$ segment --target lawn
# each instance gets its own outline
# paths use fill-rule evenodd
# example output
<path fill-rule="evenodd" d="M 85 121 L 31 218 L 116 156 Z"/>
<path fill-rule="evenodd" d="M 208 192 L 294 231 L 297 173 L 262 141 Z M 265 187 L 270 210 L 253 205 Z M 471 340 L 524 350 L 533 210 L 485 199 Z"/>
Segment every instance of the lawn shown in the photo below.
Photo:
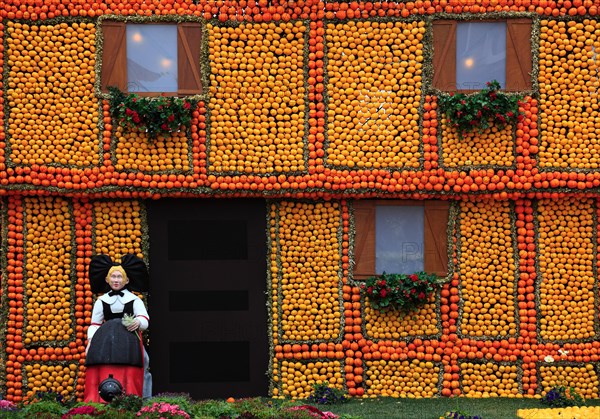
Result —
<path fill-rule="evenodd" d="M 545 407 L 539 399 L 527 398 L 423 398 L 419 399 L 401 398 L 352 399 L 347 403 L 331 405 L 319 405 L 320 410 L 327 410 L 339 415 L 346 414 L 365 419 L 438 419 L 448 411 L 459 410 L 470 415 L 478 415 L 483 419 L 517 419 L 517 409 L 537 409 Z M 585 406 L 600 406 L 600 399 L 586 400 Z M 600 419 L 596 417 L 589 419 Z"/>

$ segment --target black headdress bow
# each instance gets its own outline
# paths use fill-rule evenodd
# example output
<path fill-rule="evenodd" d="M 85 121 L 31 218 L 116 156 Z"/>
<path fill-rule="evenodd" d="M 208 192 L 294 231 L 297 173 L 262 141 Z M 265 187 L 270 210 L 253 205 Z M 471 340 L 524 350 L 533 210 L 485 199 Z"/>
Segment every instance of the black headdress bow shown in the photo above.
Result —
<path fill-rule="evenodd" d="M 89 267 L 89 276 L 92 293 L 105 293 L 111 290 L 110 286 L 106 281 L 106 277 L 111 267 L 119 265 L 124 269 L 127 275 L 129 282 L 126 287 L 131 291 L 142 292 L 148 291 L 149 281 L 149 273 L 145 262 L 140 258 L 133 254 L 126 254 L 121 259 L 120 263 L 114 261 L 107 255 L 99 255 L 92 257 Z"/>

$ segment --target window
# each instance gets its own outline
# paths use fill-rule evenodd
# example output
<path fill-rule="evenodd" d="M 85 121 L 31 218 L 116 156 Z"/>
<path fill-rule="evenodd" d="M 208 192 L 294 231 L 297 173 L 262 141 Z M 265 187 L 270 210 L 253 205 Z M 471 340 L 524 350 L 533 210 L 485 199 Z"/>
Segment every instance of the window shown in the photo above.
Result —
<path fill-rule="evenodd" d="M 392 273 L 412 273 L 420 270 L 446 277 L 448 268 L 447 233 L 449 214 L 449 203 L 445 201 L 368 200 L 354 201 L 355 238 L 354 243 L 354 279 L 361 280 L 383 272 Z"/>
<path fill-rule="evenodd" d="M 104 21 L 102 24 L 103 42 L 101 82 L 102 91 L 107 92 L 107 86 L 115 86 L 124 91 L 153 94 L 169 94 L 188 95 L 201 93 L 200 54 L 202 31 L 199 23 L 189 22 L 174 24 L 133 24 L 117 21 Z"/>
<path fill-rule="evenodd" d="M 433 60 L 433 87 L 444 91 L 469 90 L 479 90 L 485 87 L 485 83 L 496 79 L 506 91 L 530 90 L 532 86 L 531 77 L 532 67 L 531 44 L 531 29 L 532 23 L 530 19 L 507 19 L 495 21 L 469 21 L 437 20 L 433 22 L 433 43 L 434 47 Z"/>

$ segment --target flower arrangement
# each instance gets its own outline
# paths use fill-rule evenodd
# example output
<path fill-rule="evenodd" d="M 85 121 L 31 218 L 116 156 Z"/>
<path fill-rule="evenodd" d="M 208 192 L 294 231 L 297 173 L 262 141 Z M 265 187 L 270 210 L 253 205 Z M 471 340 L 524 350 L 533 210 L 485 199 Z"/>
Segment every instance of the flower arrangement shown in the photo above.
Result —
<path fill-rule="evenodd" d="M 76 407 L 69 410 L 66 414 L 62 415 L 61 419 L 70 419 L 75 417 L 84 415 L 89 416 L 97 416 L 101 413 L 97 408 L 91 405 L 84 405 Z"/>
<path fill-rule="evenodd" d="M 471 132 L 477 131 L 481 133 L 492 126 L 502 129 L 509 125 L 513 125 L 524 117 L 519 110 L 519 97 L 515 95 L 509 95 L 499 92 L 501 84 L 494 80 L 487 83 L 487 87 L 476 93 L 467 95 L 462 93 L 445 95 L 440 95 L 438 100 L 441 110 L 445 115 L 451 126 L 456 129 L 460 138 Z"/>
<path fill-rule="evenodd" d="M 360 286 L 361 290 L 369 300 L 370 306 L 383 312 L 390 309 L 407 312 L 417 309 L 421 305 L 430 300 L 441 284 L 437 275 L 421 272 L 417 272 L 413 274 L 388 274 L 384 272 L 383 274 L 369 278 Z"/>
<path fill-rule="evenodd" d="M 342 390 L 332 387 L 327 383 L 317 383 L 313 385 L 313 392 L 309 396 L 307 401 L 318 404 L 331 404 L 342 403 L 348 401 L 348 399 Z"/>
<path fill-rule="evenodd" d="M 186 412 L 181 409 L 178 405 L 165 402 L 156 402 L 151 405 L 143 407 L 137 414 L 138 417 L 142 417 L 146 419 L 150 419 L 154 418 L 159 419 L 166 419 L 177 418 L 188 419 L 191 417 Z"/>
<path fill-rule="evenodd" d="M 134 128 L 147 131 L 149 139 L 154 140 L 161 136 L 165 137 L 181 129 L 188 129 L 191 122 L 192 111 L 196 108 L 199 100 L 169 96 L 149 97 L 142 97 L 134 93 L 127 94 L 112 85 L 109 89 L 110 97 L 110 109 L 113 120 L 125 130 L 129 131 Z"/>
<path fill-rule="evenodd" d="M 552 388 L 541 398 L 541 402 L 546 405 L 550 407 L 561 407 L 576 406 L 584 404 L 585 402 L 584 398 L 572 387 L 568 388 L 562 385 L 557 385 Z"/>
<path fill-rule="evenodd" d="M 12 411 L 17 409 L 17 405 L 14 403 L 8 400 L 3 400 L 5 399 L 1 400 L 0 401 L 0 411 Z"/>

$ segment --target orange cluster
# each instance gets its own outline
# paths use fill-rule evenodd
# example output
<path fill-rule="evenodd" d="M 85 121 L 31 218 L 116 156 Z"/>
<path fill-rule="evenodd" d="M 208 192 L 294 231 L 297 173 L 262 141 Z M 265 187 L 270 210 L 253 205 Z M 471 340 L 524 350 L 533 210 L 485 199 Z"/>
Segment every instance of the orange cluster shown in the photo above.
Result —
<path fill-rule="evenodd" d="M 600 125 L 596 122 L 598 115 L 600 80 L 600 22 L 588 19 L 581 21 L 542 20 L 540 30 L 539 73 L 538 77 L 540 94 L 540 167 L 595 169 L 600 168 L 600 146 L 596 140 L 600 133 Z"/>
<path fill-rule="evenodd" d="M 539 315 L 540 337 L 552 341 L 557 341 L 596 338 L 595 328 L 596 314 L 595 288 L 596 284 L 594 269 L 594 254 L 597 244 L 594 240 L 596 203 L 592 200 L 570 198 L 558 201 L 542 200 L 538 203 L 539 269 L 541 275 L 539 283 Z"/>
<path fill-rule="evenodd" d="M 491 362 L 484 363 L 466 362 L 461 364 L 461 374 L 462 378 L 461 382 L 463 389 L 463 394 L 468 397 L 514 397 L 520 395 L 519 384 L 519 370 L 516 364 L 507 364 Z"/>
<path fill-rule="evenodd" d="M 481 166 L 495 166 L 504 167 L 511 166 L 515 163 L 514 148 L 514 136 L 513 127 L 510 125 L 501 130 L 493 126 L 480 133 L 479 132 L 467 133 L 461 138 L 455 128 L 448 127 L 445 118 L 442 118 L 442 142 L 441 147 L 442 153 L 443 165 L 449 168 Z"/>
<path fill-rule="evenodd" d="M 313 390 L 313 384 L 327 383 L 331 386 L 342 390 L 344 381 L 341 372 L 342 369 L 340 361 L 319 361 L 307 362 L 281 361 L 281 376 L 282 382 L 281 391 L 281 395 L 287 397 L 306 399 Z M 276 395 L 280 392 L 276 391 Z"/>
<path fill-rule="evenodd" d="M 305 116 L 304 39 L 306 28 L 302 21 L 284 23 L 243 24 L 235 27 L 222 27 L 209 24 L 210 93 L 211 99 L 208 105 L 212 123 L 208 132 L 207 152 L 210 171 L 245 174 L 287 173 L 305 170 L 303 150 Z"/>
<path fill-rule="evenodd" d="M 340 245 L 338 241 L 341 219 L 339 203 L 308 203 L 282 202 L 272 210 L 278 221 L 279 235 L 271 238 L 279 241 L 279 260 L 281 271 L 278 277 L 280 284 L 280 296 L 274 309 L 281 317 L 277 323 L 282 340 L 303 342 L 321 340 L 328 341 L 339 337 L 340 331 L 341 306 L 339 283 Z"/>
<path fill-rule="evenodd" d="M 94 220 L 95 224 L 95 254 L 107 254 L 114 260 L 119 260 L 123 255 L 131 253 L 143 258 L 144 253 L 142 247 L 143 238 L 147 233 L 141 228 L 145 223 L 145 214 L 139 201 L 129 200 L 121 201 L 95 201 L 93 205 Z"/>
<path fill-rule="evenodd" d="M 378 360 L 366 361 L 365 382 L 367 387 L 366 394 L 387 397 L 433 397 L 439 393 L 440 374 L 441 370 L 440 366 L 435 362 L 415 360 L 394 361 L 390 360 Z"/>
<path fill-rule="evenodd" d="M 41 165 L 56 164 L 80 167 L 99 165 L 100 151 L 98 120 L 98 108 L 94 93 L 95 71 L 95 23 L 61 23 L 46 25 L 33 25 L 9 21 L 6 32 L 8 76 L 6 86 L 6 95 L 10 110 L 8 116 L 8 141 L 10 145 L 10 162 L 19 165 Z"/>
<path fill-rule="evenodd" d="M 28 345 L 46 342 L 68 342 L 73 336 L 73 310 L 71 306 L 73 290 L 71 281 L 72 252 L 74 239 L 71 230 L 72 211 L 69 206 L 69 202 L 62 198 L 27 198 L 24 202 L 26 236 L 25 241 L 26 308 L 26 320 L 24 344 Z"/>
<path fill-rule="evenodd" d="M 29 398 L 34 397 L 35 394 L 46 393 L 55 393 L 61 395 L 66 398 L 70 397 L 74 391 L 78 368 L 78 363 L 68 363 L 67 365 L 52 363 L 43 363 L 45 364 L 34 363 L 25 365 L 26 374 L 27 392 L 26 396 Z"/>
<path fill-rule="evenodd" d="M 367 304 L 364 309 L 365 325 L 366 335 L 371 339 L 392 339 L 396 340 L 419 336 L 428 336 L 438 334 L 440 330 L 438 317 L 436 313 L 436 306 L 434 301 L 418 308 L 417 312 L 405 314 L 392 311 L 382 313 L 378 310 L 373 309 Z"/>
<path fill-rule="evenodd" d="M 540 384 L 543 395 L 556 386 L 564 386 L 568 388 L 572 388 L 580 395 L 586 399 L 599 398 L 599 378 L 593 364 L 576 365 L 562 364 L 544 364 L 539 366 L 539 372 L 541 380 Z"/>
<path fill-rule="evenodd" d="M 336 166 L 374 169 L 387 168 L 419 167 L 420 150 L 419 115 L 422 86 L 423 38 L 425 31 L 425 21 L 404 22 L 349 21 L 341 23 L 328 25 L 326 30 L 328 89 L 329 100 L 327 112 L 327 163 Z"/>
<path fill-rule="evenodd" d="M 507 201 L 468 201 L 461 204 L 460 227 L 460 245 L 461 255 L 459 266 L 461 279 L 460 288 L 462 308 L 462 317 L 459 322 L 462 334 L 472 337 L 484 338 L 506 337 L 516 335 L 517 329 L 515 318 L 516 307 L 515 302 L 515 249 L 511 234 L 511 204 Z"/>
<path fill-rule="evenodd" d="M 116 133 L 115 160 L 115 169 L 118 171 L 157 172 L 180 173 L 189 171 L 191 167 L 191 146 L 190 141 L 186 136 L 185 132 L 179 132 L 175 133 L 168 138 L 160 138 L 151 141 L 145 133 L 135 132 L 124 134 L 122 128 L 118 127 Z"/>

